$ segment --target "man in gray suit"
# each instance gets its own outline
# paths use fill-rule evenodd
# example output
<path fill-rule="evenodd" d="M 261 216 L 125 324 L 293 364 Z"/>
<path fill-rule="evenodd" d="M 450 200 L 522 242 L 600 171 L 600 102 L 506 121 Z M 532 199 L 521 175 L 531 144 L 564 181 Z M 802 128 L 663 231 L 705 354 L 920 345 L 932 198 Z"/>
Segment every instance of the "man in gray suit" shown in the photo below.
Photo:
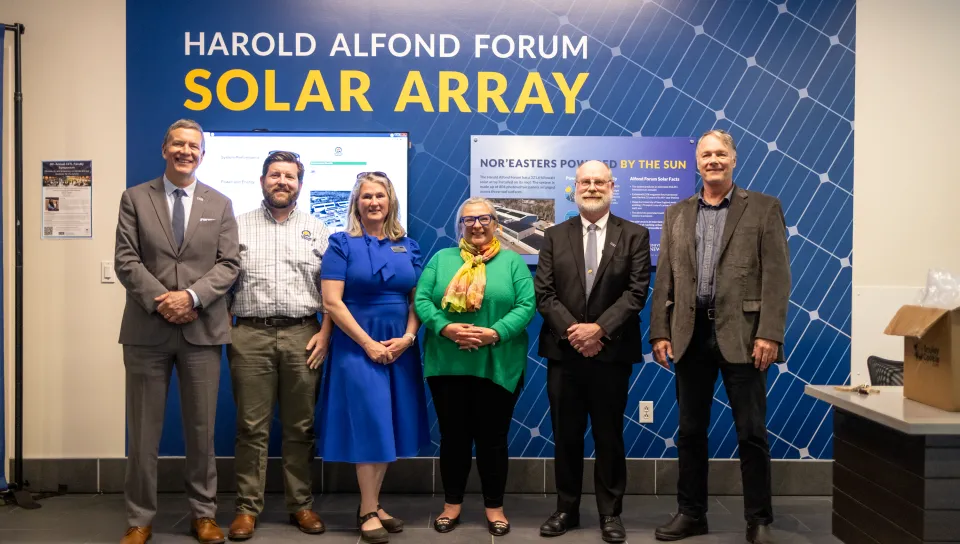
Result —
<path fill-rule="evenodd" d="M 122 195 L 116 236 L 115 267 L 117 276 L 127 292 L 120 334 L 126 372 L 126 405 L 129 443 L 125 485 L 126 507 L 129 527 L 121 544 L 141 544 L 151 537 L 151 524 L 157 510 L 157 460 L 167 392 L 173 367 L 177 370 L 186 449 L 186 489 L 193 516 L 192 531 L 202 544 L 224 543 L 224 535 L 215 522 L 217 481 L 213 438 L 222 346 L 230 342 L 228 307 L 223 296 L 235 281 L 239 270 L 238 231 L 230 199 L 196 180 L 195 173 L 205 154 L 202 128 L 193 121 L 181 120 L 171 125 L 163 139 L 162 154 L 167 164 L 163 176 L 126 190 Z"/>
<path fill-rule="evenodd" d="M 679 410 L 679 433 L 677 443 L 679 455 L 678 512 L 671 522 L 655 530 L 657 540 L 676 540 L 707 533 L 708 430 L 714 387 L 720 373 L 729 399 L 738 436 L 748 543 L 772 543 L 769 525 L 773 520 L 771 500 L 770 456 L 766 427 L 766 370 L 771 363 L 783 360 L 783 344 L 790 285 L 789 253 L 783 212 L 778 198 L 740 188 L 732 182 L 737 150 L 732 136 L 720 129 L 705 132 L 697 144 L 697 166 L 703 180 L 703 191 L 667 209 L 661 234 L 661 244 L 652 302 L 650 335 L 655 360 L 669 370 L 669 359 L 674 359 Z"/>

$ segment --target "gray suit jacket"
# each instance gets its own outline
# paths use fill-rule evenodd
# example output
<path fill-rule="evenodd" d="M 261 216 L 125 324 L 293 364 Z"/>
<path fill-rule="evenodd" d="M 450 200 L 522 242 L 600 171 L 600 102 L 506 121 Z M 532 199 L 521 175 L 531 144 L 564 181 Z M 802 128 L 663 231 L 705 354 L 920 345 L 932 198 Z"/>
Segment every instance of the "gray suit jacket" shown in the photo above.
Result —
<path fill-rule="evenodd" d="M 731 199 L 717 262 L 715 299 L 717 340 L 724 359 L 732 363 L 752 363 L 752 343 L 757 337 L 781 343 L 777 361 L 783 361 L 783 344 L 791 276 L 785 222 L 780 202 L 777 198 L 738 187 Z M 664 220 L 652 302 L 650 340 L 666 339 L 671 340 L 675 362 L 681 360 L 692 338 L 695 319 L 697 288 L 696 226 L 699 194 L 668 207 Z"/>
<path fill-rule="evenodd" d="M 153 346 L 162 344 L 180 327 L 187 342 L 196 345 L 217 345 L 230 343 L 229 316 L 224 296 L 239 274 L 239 253 L 238 230 L 231 202 L 226 196 L 201 183 L 197 184 L 182 247 L 176 249 L 162 177 L 127 189 L 122 195 L 116 234 L 115 269 L 117 276 L 127 293 L 119 340 L 120 344 Z M 156 310 L 158 304 L 153 300 L 164 292 L 192 289 L 200 299 L 199 318 L 185 325 L 174 325 L 165 320 Z"/>

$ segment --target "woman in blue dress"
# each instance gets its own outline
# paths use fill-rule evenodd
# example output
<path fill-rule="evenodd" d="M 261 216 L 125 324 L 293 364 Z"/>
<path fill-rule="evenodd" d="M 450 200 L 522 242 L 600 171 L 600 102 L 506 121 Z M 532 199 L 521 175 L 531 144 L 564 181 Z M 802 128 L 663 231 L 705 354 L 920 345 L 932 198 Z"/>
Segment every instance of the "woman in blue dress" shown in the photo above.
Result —
<path fill-rule="evenodd" d="M 406 236 L 398 220 L 398 202 L 392 183 L 381 171 L 359 175 L 349 201 L 347 231 L 332 235 L 322 261 L 321 284 L 324 307 L 336 325 L 332 337 L 322 385 L 320 423 L 320 454 L 325 461 L 355 463 L 361 495 L 356 521 L 363 541 L 373 544 L 388 542 L 388 532 L 401 532 L 404 522 L 390 516 L 379 506 L 378 495 L 388 464 L 398 458 L 416 456 L 420 447 L 429 443 L 425 395 L 419 349 L 414 347 L 419 321 L 412 305 L 414 289 L 422 269 L 422 261 L 418 244 Z"/>

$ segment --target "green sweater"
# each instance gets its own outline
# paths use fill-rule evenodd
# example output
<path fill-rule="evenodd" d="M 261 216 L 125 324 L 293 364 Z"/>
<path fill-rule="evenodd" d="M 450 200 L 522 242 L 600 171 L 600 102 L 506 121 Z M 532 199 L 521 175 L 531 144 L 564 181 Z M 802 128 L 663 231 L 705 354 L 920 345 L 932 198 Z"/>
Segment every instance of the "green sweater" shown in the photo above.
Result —
<path fill-rule="evenodd" d="M 526 264 L 517 253 L 503 248 L 493 259 L 486 263 L 486 285 L 481 308 L 475 312 L 455 313 L 440 309 L 442 298 L 449 283 L 463 263 L 458 248 L 447 248 L 436 253 L 424 269 L 417 285 L 414 308 L 428 331 L 424 336 L 424 376 L 465 375 L 489 379 L 511 392 L 515 390 L 526 366 L 528 339 L 526 328 L 535 315 L 535 294 L 532 276 Z M 455 342 L 441 335 L 440 331 L 449 323 L 468 323 L 495 330 L 501 338 L 499 342 L 471 351 L 461 351 Z"/>

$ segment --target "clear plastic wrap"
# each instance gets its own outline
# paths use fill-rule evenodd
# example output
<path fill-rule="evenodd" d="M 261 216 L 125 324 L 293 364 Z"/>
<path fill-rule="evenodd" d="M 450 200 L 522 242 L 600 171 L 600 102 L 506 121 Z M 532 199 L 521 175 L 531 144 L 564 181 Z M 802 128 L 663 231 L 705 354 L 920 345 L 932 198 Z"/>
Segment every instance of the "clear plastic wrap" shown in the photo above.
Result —
<path fill-rule="evenodd" d="M 926 287 L 919 291 L 917 304 L 921 306 L 948 309 L 960 308 L 960 276 L 944 270 L 930 269 L 928 274 Z"/>

